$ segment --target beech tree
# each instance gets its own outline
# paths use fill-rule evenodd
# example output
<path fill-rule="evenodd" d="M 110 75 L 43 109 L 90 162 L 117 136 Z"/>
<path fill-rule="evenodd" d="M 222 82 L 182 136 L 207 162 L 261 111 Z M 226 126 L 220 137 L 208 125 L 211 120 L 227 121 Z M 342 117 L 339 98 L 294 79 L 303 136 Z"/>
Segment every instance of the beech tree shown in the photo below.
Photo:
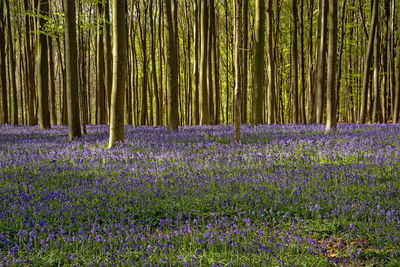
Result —
<path fill-rule="evenodd" d="M 80 122 L 79 111 L 78 88 L 78 79 L 77 48 L 76 28 L 75 7 L 75 0 L 64 0 L 65 20 L 65 51 L 66 73 L 66 80 L 68 115 L 69 139 L 72 140 L 81 136 Z"/>
<path fill-rule="evenodd" d="M 112 15 L 113 43 L 114 52 L 113 55 L 113 77 L 111 99 L 110 133 L 109 142 L 109 148 L 113 147 L 116 142 L 120 141 L 124 141 L 124 114 L 126 85 L 127 63 L 127 43 L 126 20 L 126 0 L 112 0 L 112 9 L 113 17 Z"/>

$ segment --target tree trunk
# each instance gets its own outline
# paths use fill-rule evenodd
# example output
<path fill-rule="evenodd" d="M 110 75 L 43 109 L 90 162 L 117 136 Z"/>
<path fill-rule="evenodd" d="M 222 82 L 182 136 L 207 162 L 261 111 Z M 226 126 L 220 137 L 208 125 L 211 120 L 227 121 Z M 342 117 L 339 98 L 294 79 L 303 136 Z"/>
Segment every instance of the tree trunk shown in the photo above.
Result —
<path fill-rule="evenodd" d="M 105 71 L 104 62 L 104 44 L 103 40 L 104 22 L 103 15 L 104 11 L 104 7 L 101 1 L 97 3 L 97 42 L 96 73 L 96 111 L 97 115 L 96 117 L 97 123 L 102 124 L 106 123 L 106 109 L 105 88 L 105 84 L 104 75 Z"/>
<path fill-rule="evenodd" d="M 366 122 L 368 94 L 368 89 L 370 78 L 370 70 L 373 50 L 376 28 L 378 21 L 378 4 L 379 0 L 373 0 L 372 21 L 371 19 L 370 33 L 368 43 L 367 51 L 365 56 L 364 67 L 363 79 L 362 83 L 361 102 L 360 118 L 359 121 L 361 124 Z"/>
<path fill-rule="evenodd" d="M 11 24 L 10 17 L 11 17 L 9 5 L 9 0 L 5 0 L 6 13 L 8 37 L 8 61 L 10 69 L 9 68 L 10 74 L 10 84 L 12 95 L 11 108 L 12 106 L 11 119 L 11 124 L 18 124 L 18 114 L 17 95 L 16 72 L 16 67 L 14 47 L 13 42 L 14 40 L 12 34 Z"/>
<path fill-rule="evenodd" d="M 25 51 L 26 69 L 25 73 L 26 77 L 25 82 L 26 80 L 25 86 L 27 87 L 28 97 L 27 105 L 28 125 L 34 125 L 35 120 L 34 113 L 35 89 L 35 81 L 34 72 L 35 74 L 34 65 L 34 59 L 33 52 L 31 48 L 31 24 L 30 18 L 27 12 L 24 19 L 25 23 Z M 26 12 L 31 10 L 29 5 L 28 0 L 24 0 L 24 8 Z"/>
<path fill-rule="evenodd" d="M 39 100 L 39 121 L 40 129 L 42 130 L 51 128 L 49 107 L 48 103 L 49 89 L 48 64 L 48 54 L 47 37 L 44 33 L 40 33 L 38 39 L 39 54 L 38 69 L 39 70 L 38 77 L 38 88 L 39 92 L 38 96 Z M 40 30 L 44 32 L 46 31 L 45 27 L 46 21 L 45 17 L 47 17 L 49 12 L 49 0 L 41 0 L 39 6 L 41 16 L 39 20 L 39 24 Z"/>
<path fill-rule="evenodd" d="M 51 102 L 50 100 L 51 105 L 50 116 L 52 122 L 55 126 L 57 123 L 56 100 L 55 93 L 55 78 L 54 69 L 53 48 L 53 43 L 51 38 L 48 38 L 48 49 L 49 65 L 49 69 L 50 85 L 49 83 L 50 88 L 49 93 L 50 91 L 50 96 Z"/>
<path fill-rule="evenodd" d="M 316 123 L 322 123 L 323 121 L 324 110 L 323 105 L 325 97 L 326 79 L 326 51 L 327 43 L 326 45 L 327 37 L 326 39 L 327 33 L 327 22 L 328 4 L 328 0 L 319 0 L 322 1 L 321 5 L 321 31 L 320 40 L 316 40 L 319 42 L 318 50 L 319 48 L 317 63 L 317 80 L 316 105 Z"/>
<path fill-rule="evenodd" d="M 400 109 L 400 42 L 398 42 L 397 47 L 397 62 L 396 77 L 395 92 L 394 96 L 395 96 L 394 102 L 393 123 L 399 123 L 400 121 L 400 115 L 399 117 Z M 398 34 L 400 38 L 400 33 L 398 33 Z M 399 24 L 400 26 L 400 22 L 399 20 Z"/>
<path fill-rule="evenodd" d="M 109 121 L 110 113 L 111 98 L 112 82 L 112 59 L 111 28 L 110 13 L 110 9 L 109 0 L 105 0 L 104 17 L 104 36 L 105 58 L 104 57 L 105 64 L 105 84 L 106 102 L 107 106 L 108 118 L 107 120 Z"/>
<path fill-rule="evenodd" d="M 199 86 L 200 88 L 200 124 L 205 125 L 209 123 L 208 96 L 207 75 L 208 63 L 207 65 L 208 45 L 208 7 L 207 9 L 208 4 L 208 0 L 202 0 L 200 7 L 200 25 L 201 38 L 200 59 Z"/>
<path fill-rule="evenodd" d="M 212 52 L 212 48 L 214 36 L 213 28 L 215 23 L 215 18 L 213 13 L 212 13 L 214 9 L 214 0 L 209 0 L 208 12 L 209 16 L 208 31 L 208 41 L 207 48 L 208 46 L 207 57 L 207 82 L 208 92 L 207 90 L 208 98 L 208 108 L 209 124 L 212 125 L 214 124 L 214 96 L 213 79 L 213 75 Z"/>
<path fill-rule="evenodd" d="M 142 64 L 142 79 L 141 106 L 141 116 L 140 125 L 146 125 L 147 121 L 148 121 L 147 94 L 147 75 L 147 30 L 146 32 L 147 24 L 147 19 L 148 5 L 147 0 L 145 0 L 144 2 L 143 0 L 144 6 L 144 10 L 139 11 L 140 34 L 142 50 L 142 57 L 143 55 Z M 140 12 L 143 12 L 143 17 L 142 21 L 140 21 L 142 16 Z M 138 9 L 139 7 L 139 1 L 138 3 Z"/>
<path fill-rule="evenodd" d="M 243 123 L 247 123 L 247 110 L 248 96 L 247 98 L 248 92 L 248 56 L 249 46 L 248 48 L 249 42 L 249 26 L 248 9 L 249 5 L 248 0 L 242 0 L 243 2 L 243 24 L 242 22 L 243 28 L 243 78 L 242 95 L 242 104 L 241 111 L 242 109 L 241 122 Z"/>
<path fill-rule="evenodd" d="M 292 0 L 292 11 L 293 21 L 292 44 L 292 86 L 291 86 L 293 94 L 293 123 L 296 123 L 295 124 L 299 122 L 299 110 L 298 103 L 299 105 L 298 96 L 298 40 L 297 42 L 298 23 L 297 0 Z"/>
<path fill-rule="evenodd" d="M 1 123 L 5 123 L 6 124 L 9 122 L 8 117 L 7 93 L 8 91 L 7 85 L 6 68 L 6 62 L 5 39 L 5 23 L 3 13 L 4 15 L 4 2 L 0 0 L 0 62 L 1 94 L 2 98 L 1 105 Z"/>
<path fill-rule="evenodd" d="M 175 9 L 177 6 L 176 1 L 164 1 L 164 23 L 166 38 L 166 49 L 168 76 L 168 130 L 178 130 L 179 121 L 178 106 L 178 74 L 177 43 L 178 39 L 175 30 L 172 13 L 172 5 L 175 5 Z"/>
<path fill-rule="evenodd" d="M 156 106 L 156 125 L 161 125 L 162 117 L 162 113 L 160 109 L 160 105 L 159 100 L 160 102 L 159 96 L 157 79 L 156 62 L 156 56 L 155 52 L 156 50 L 155 43 L 155 39 L 154 26 L 152 8 L 151 8 L 150 20 L 151 34 L 151 44 L 152 70 L 152 74 L 154 91 Z M 153 0 L 150 1 L 150 6 L 152 7 L 153 5 Z"/>
<path fill-rule="evenodd" d="M 199 14 L 198 1 L 200 0 L 194 0 L 194 17 L 195 21 L 194 26 L 194 52 L 195 56 L 194 65 L 193 70 L 194 68 L 194 107 L 193 124 L 198 125 L 200 122 L 200 118 L 199 97 L 199 71 L 200 67 L 199 56 L 199 43 L 200 39 L 199 22 Z"/>
<path fill-rule="evenodd" d="M 64 0 L 65 24 L 65 51 L 66 73 L 67 96 L 68 116 L 69 138 L 70 142 L 71 141 L 76 138 L 80 138 L 81 136 L 80 122 L 79 111 L 78 88 L 78 79 L 77 48 L 76 28 L 75 11 L 75 0 Z"/>
<path fill-rule="evenodd" d="M 127 13 L 126 8 L 126 0 L 112 0 L 112 6 L 113 22 L 112 26 L 113 32 L 113 46 L 114 50 L 113 57 L 113 78 L 111 100 L 110 132 L 109 147 L 113 147 L 116 142 L 120 141 L 124 141 L 124 115 L 126 82 L 127 66 L 127 43 L 126 20 Z"/>
<path fill-rule="evenodd" d="M 329 42 L 327 72 L 327 110 L 326 131 L 330 131 L 336 129 L 337 123 L 336 112 L 336 73 L 337 65 L 336 67 L 337 57 L 337 1 L 329 1 Z"/>
<path fill-rule="evenodd" d="M 275 100 L 275 60 L 273 50 L 273 0 L 267 0 L 267 13 L 266 17 L 267 19 L 267 27 L 266 31 L 267 37 L 267 43 L 268 63 L 267 67 L 268 83 L 268 109 L 267 124 L 275 124 L 275 104 L 274 106 Z"/>
<path fill-rule="evenodd" d="M 374 95 L 373 110 L 372 121 L 373 123 L 377 123 L 382 121 L 381 115 L 380 102 L 380 72 L 379 67 L 380 69 L 380 61 L 381 57 L 380 52 L 380 42 L 379 25 L 377 25 L 377 30 L 375 31 L 375 35 L 374 56 L 374 68 L 373 75 Z"/>
<path fill-rule="evenodd" d="M 265 0 L 256 0 L 255 29 L 255 68 L 254 73 L 255 89 L 255 99 L 252 104 L 252 112 L 253 120 L 252 120 L 254 124 L 259 124 L 263 123 L 263 94 L 265 81 L 264 76 L 264 58 L 265 36 Z"/>
<path fill-rule="evenodd" d="M 241 54 L 241 49 L 240 45 L 242 44 L 241 35 L 242 28 L 241 25 L 242 17 L 241 13 L 242 9 L 242 0 L 235 0 L 235 79 L 234 106 L 235 110 L 234 115 L 234 136 L 236 141 L 240 143 L 241 137 L 240 129 L 241 119 L 241 89 L 242 84 L 241 81 L 242 75 L 241 65 L 242 61 Z"/>

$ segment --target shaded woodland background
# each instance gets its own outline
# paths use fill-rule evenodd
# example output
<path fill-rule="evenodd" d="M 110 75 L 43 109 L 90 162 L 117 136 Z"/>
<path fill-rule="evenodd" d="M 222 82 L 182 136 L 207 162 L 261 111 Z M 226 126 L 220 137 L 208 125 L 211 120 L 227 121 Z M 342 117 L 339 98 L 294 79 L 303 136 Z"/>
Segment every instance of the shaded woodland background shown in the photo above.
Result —
<path fill-rule="evenodd" d="M 125 124 L 140 125 L 168 125 L 171 111 L 167 106 L 175 105 L 177 125 L 233 124 L 234 113 L 240 113 L 239 122 L 256 124 L 313 123 L 325 123 L 332 115 L 338 122 L 399 122 L 400 69 L 400 2 L 393 0 L 341 0 L 337 1 L 319 0 L 278 1 L 266 0 L 170 0 L 126 0 L 121 3 L 126 25 L 117 29 L 127 33 L 126 66 L 123 118 Z M 56 124 L 68 124 L 66 53 L 64 22 L 67 1 L 27 0 L 0 0 L 1 106 L 0 123 L 39 125 L 44 129 Z M 71 104 L 77 108 L 81 124 L 106 124 L 110 122 L 113 66 L 113 12 L 110 0 L 77 0 L 75 9 L 77 62 L 76 84 L 78 101 Z M 176 72 L 176 82 L 167 80 Z M 240 89 L 235 99 L 235 88 Z M 167 64 L 169 57 L 173 61 L 171 65 Z"/>

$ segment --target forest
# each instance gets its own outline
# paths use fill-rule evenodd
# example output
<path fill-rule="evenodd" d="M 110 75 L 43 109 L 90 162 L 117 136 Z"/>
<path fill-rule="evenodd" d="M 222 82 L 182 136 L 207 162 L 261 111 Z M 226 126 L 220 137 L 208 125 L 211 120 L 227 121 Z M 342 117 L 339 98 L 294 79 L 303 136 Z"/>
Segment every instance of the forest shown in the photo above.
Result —
<path fill-rule="evenodd" d="M 14 0 L 0 0 L 0 266 L 176 266 L 396 266 L 400 265 L 400 37 L 400 2 L 395 0 Z"/>

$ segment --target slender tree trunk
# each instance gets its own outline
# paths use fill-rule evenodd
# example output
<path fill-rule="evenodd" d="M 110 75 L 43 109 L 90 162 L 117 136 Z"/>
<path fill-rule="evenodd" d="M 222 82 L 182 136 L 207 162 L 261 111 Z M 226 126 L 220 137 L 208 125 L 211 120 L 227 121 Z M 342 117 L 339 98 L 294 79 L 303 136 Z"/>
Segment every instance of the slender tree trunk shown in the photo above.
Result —
<path fill-rule="evenodd" d="M 147 30 L 146 32 L 147 24 L 147 19 L 148 5 L 147 0 L 145 0 L 144 2 L 143 0 L 144 6 L 144 10 L 139 11 L 143 14 L 139 14 L 140 32 L 141 43 L 142 49 L 142 63 L 143 61 L 142 68 L 142 79 L 141 106 L 141 117 L 140 124 L 145 126 L 148 121 L 148 117 L 147 88 L 147 77 L 148 79 L 147 70 Z M 142 15 L 144 16 L 141 20 Z M 139 4 L 138 7 L 139 9 Z"/>
<path fill-rule="evenodd" d="M 299 68 L 300 66 L 299 75 L 300 80 L 299 89 L 299 121 L 300 123 L 304 123 L 306 122 L 305 105 L 305 97 L 306 93 L 305 86 L 305 67 L 304 46 L 304 0 L 300 0 L 300 19 L 299 23 L 300 23 L 299 29 L 300 33 L 300 51 L 299 55 L 300 57 L 300 61 Z"/>
<path fill-rule="evenodd" d="M 292 11 L 293 21 L 292 44 L 292 80 L 293 102 L 293 123 L 298 123 L 299 121 L 299 111 L 298 90 L 298 43 L 297 39 L 298 39 L 297 35 L 298 29 L 298 19 L 297 4 L 297 0 L 292 0 Z"/>
<path fill-rule="evenodd" d="M 344 0 L 342 9 L 341 28 L 341 36 L 339 52 L 338 66 L 336 84 L 336 110 L 339 111 L 340 103 L 340 91 L 341 85 L 342 67 L 342 63 L 343 49 L 344 45 L 345 31 L 344 30 L 346 21 L 345 20 L 345 16 L 346 6 L 347 0 Z M 340 118 L 340 115 L 338 114 L 337 118 Z M 345 103 L 346 101 L 346 96 L 345 98 Z"/>
<path fill-rule="evenodd" d="M 207 0 L 209 1 L 208 12 L 209 21 L 208 22 L 208 41 L 207 48 L 208 46 L 207 57 L 207 85 L 208 91 L 207 89 L 208 101 L 208 111 L 209 123 L 207 124 L 213 125 L 214 123 L 214 96 L 213 79 L 213 75 L 212 52 L 212 48 L 214 36 L 213 29 L 215 22 L 214 14 L 212 12 L 214 9 L 214 0 Z"/>
<path fill-rule="evenodd" d="M 103 19 L 104 11 L 104 7 L 101 1 L 97 3 L 97 46 L 96 69 L 96 111 L 97 115 L 96 117 L 97 123 L 102 124 L 106 124 L 106 111 L 105 82 L 105 78 L 104 73 L 105 75 L 104 58 L 104 40 L 103 42 L 104 34 L 104 17 Z"/>
<path fill-rule="evenodd" d="M 220 124 L 220 107 L 221 103 L 220 98 L 220 87 L 219 60 L 218 37 L 216 23 L 214 23 L 214 29 L 213 27 L 214 36 L 212 45 L 213 53 L 213 60 L 214 78 L 215 100 L 214 114 L 215 124 L 218 125 Z M 218 22 L 218 18 L 215 15 L 215 10 L 212 11 L 212 12 L 216 22 Z"/>
<path fill-rule="evenodd" d="M 48 38 L 48 49 L 49 65 L 49 69 L 50 85 L 49 83 L 50 89 L 51 108 L 50 112 L 51 111 L 50 115 L 52 123 L 55 125 L 57 124 L 56 100 L 55 94 L 55 75 L 54 71 L 55 65 L 54 67 L 53 48 L 53 43 L 51 38 Z"/>
<path fill-rule="evenodd" d="M 159 96 L 157 79 L 156 62 L 156 56 L 155 51 L 156 53 L 155 40 L 154 26 L 152 9 L 151 7 L 150 12 L 151 10 L 150 19 L 151 40 L 151 44 L 152 70 L 152 74 L 154 91 L 156 106 L 156 125 L 161 125 L 162 115 L 160 108 L 160 101 Z M 152 7 L 153 6 L 153 0 L 150 1 L 150 6 Z"/>
<path fill-rule="evenodd" d="M 372 57 L 374 43 L 376 28 L 378 21 L 378 4 L 379 0 L 373 0 L 372 21 L 371 19 L 370 33 L 368 43 L 367 51 L 365 56 L 364 67 L 363 79 L 362 83 L 361 102 L 360 118 L 359 122 L 364 123 L 366 122 L 368 94 L 368 87 L 370 79 L 370 69 Z"/>
<path fill-rule="evenodd" d="M 200 67 L 199 56 L 199 44 L 200 40 L 199 21 L 199 10 L 198 5 L 199 7 L 198 1 L 200 0 L 194 0 L 194 17 L 195 21 L 194 26 L 194 52 L 195 56 L 194 65 L 194 113 L 193 124 L 198 125 L 200 122 L 200 118 L 199 97 L 199 71 Z"/>
<path fill-rule="evenodd" d="M 242 60 L 241 56 L 241 49 L 240 45 L 242 44 L 241 35 L 242 29 L 241 25 L 242 17 L 242 0 L 235 0 L 235 81 L 234 106 L 235 110 L 234 115 L 234 136 L 236 141 L 240 143 L 241 137 L 240 129 L 241 119 L 241 90 L 242 82 L 241 84 L 242 73 L 241 64 Z"/>
<path fill-rule="evenodd" d="M 39 70 L 38 77 L 39 101 L 39 124 L 41 130 L 51 128 L 50 119 L 50 115 L 48 102 L 49 88 L 48 65 L 48 54 L 47 37 L 44 33 L 40 33 L 38 39 L 39 54 L 38 69 Z M 39 26 L 41 31 L 45 31 L 45 24 L 46 22 L 45 17 L 48 16 L 49 10 L 49 0 L 41 0 L 39 6 L 41 16 L 39 20 Z"/>
<path fill-rule="evenodd" d="M 249 40 L 249 20 L 248 11 L 249 5 L 248 0 L 242 0 L 243 2 L 243 41 L 243 75 L 242 98 L 242 108 L 241 106 L 242 113 L 241 117 L 242 123 L 247 123 L 247 119 L 248 87 L 248 62 Z"/>
<path fill-rule="evenodd" d="M 254 72 L 255 90 L 255 99 L 252 104 L 252 112 L 253 120 L 252 120 L 254 124 L 259 124 L 263 123 L 263 94 L 265 81 L 264 76 L 264 58 L 265 36 L 265 0 L 256 0 L 255 29 L 255 68 Z"/>
<path fill-rule="evenodd" d="M 71 141 L 76 138 L 81 138 L 80 119 L 79 115 L 78 84 L 78 72 L 77 55 L 78 57 L 77 48 L 76 28 L 75 9 L 75 0 L 64 0 L 65 20 L 65 52 L 66 72 L 67 96 L 68 116 L 69 136 L 69 140 Z"/>
<path fill-rule="evenodd" d="M 396 85 L 394 96 L 394 106 L 393 111 L 394 109 L 393 116 L 393 123 L 399 123 L 400 121 L 400 115 L 399 117 L 400 109 L 400 42 L 398 42 L 397 47 L 397 61 L 396 78 L 396 82 L 395 87 Z M 398 33 L 398 34 L 400 38 L 400 33 Z M 400 25 L 400 20 L 399 22 L 399 27 Z"/>
<path fill-rule="evenodd" d="M 162 36 L 163 36 L 162 32 L 163 26 L 162 20 L 163 22 L 163 0 L 158 0 L 159 2 L 159 20 L 158 22 L 159 26 L 158 30 L 159 38 L 159 84 L 160 88 L 159 93 L 159 97 L 160 111 L 162 115 L 163 109 L 163 41 Z M 163 125 L 163 118 L 161 118 L 161 125 Z"/>
<path fill-rule="evenodd" d="M 26 80 L 25 78 L 28 95 L 27 108 L 28 121 L 28 125 L 34 125 L 35 120 L 34 115 L 35 88 L 35 81 L 34 72 L 35 74 L 34 66 L 34 62 L 33 49 L 31 49 L 31 24 L 30 18 L 27 12 L 26 12 L 24 20 L 25 20 L 25 48 L 26 72 L 25 70 Z M 28 0 L 24 0 L 24 5 L 25 11 L 29 11 L 31 10 Z"/>
<path fill-rule="evenodd" d="M 12 95 L 11 108 L 12 106 L 11 119 L 11 124 L 18 124 L 18 105 L 17 95 L 16 72 L 16 64 L 15 59 L 14 46 L 13 41 L 14 41 L 12 33 L 10 17 L 11 17 L 9 5 L 9 0 L 5 0 L 6 13 L 8 37 L 8 58 L 10 69 L 9 68 L 10 74 L 10 84 Z"/>
<path fill-rule="evenodd" d="M 7 81 L 6 72 L 7 74 L 6 67 L 6 62 L 5 39 L 5 29 L 4 31 L 5 26 L 4 15 L 3 17 L 4 11 L 4 2 L 0 0 L 0 62 L 1 94 L 2 98 L 1 105 L 1 123 L 7 123 L 9 122 L 8 117 L 8 110 L 7 97 L 8 99 L 7 92 L 8 92 Z"/>
<path fill-rule="evenodd" d="M 273 0 L 267 0 L 267 12 L 266 16 L 267 20 L 267 29 L 266 33 L 267 37 L 267 45 L 268 63 L 267 67 L 268 83 L 268 109 L 267 124 L 275 124 L 275 113 L 274 115 L 275 107 L 275 62 L 273 44 Z"/>
<path fill-rule="evenodd" d="M 173 5 L 177 8 L 177 4 L 175 0 L 171 1 L 164 1 L 164 23 L 166 38 L 166 51 L 168 70 L 168 130 L 178 130 L 179 121 L 178 104 L 178 74 L 177 43 L 178 39 L 175 30 L 172 13 Z"/>
<path fill-rule="evenodd" d="M 113 45 L 114 49 L 113 58 L 113 77 L 111 99 L 110 133 L 109 144 L 109 148 L 113 147 L 116 142 L 120 141 L 124 141 L 124 115 L 126 82 L 127 68 L 127 43 L 126 20 L 127 13 L 126 8 L 126 0 L 112 0 L 112 5 L 113 23 L 112 27 L 113 31 Z"/>
<path fill-rule="evenodd" d="M 104 14 L 104 38 L 105 56 L 104 60 L 105 64 L 105 90 L 106 96 L 107 112 L 108 116 L 107 120 L 109 121 L 110 117 L 111 95 L 112 85 L 112 55 L 111 32 L 110 9 L 109 0 L 105 0 L 104 5 L 105 3 Z"/>
<path fill-rule="evenodd" d="M 209 123 L 208 96 L 207 75 L 208 63 L 207 65 L 208 45 L 208 7 L 207 9 L 208 4 L 208 0 L 203 0 L 199 2 L 201 2 L 200 11 L 201 15 L 200 22 L 201 22 L 200 29 L 201 34 L 200 63 L 199 81 L 200 93 L 200 124 L 205 125 Z"/>
<path fill-rule="evenodd" d="M 374 123 L 378 123 L 382 121 L 381 115 L 380 100 L 380 68 L 380 61 L 381 57 L 380 52 L 380 42 L 379 25 L 377 25 L 377 31 L 375 31 L 375 35 L 374 56 L 374 69 L 373 73 L 374 95 L 373 109 L 372 122 Z"/>
<path fill-rule="evenodd" d="M 308 72 L 308 87 L 307 108 L 307 123 L 311 123 L 316 122 L 315 93 L 315 66 L 313 63 L 313 14 L 314 2 L 313 0 L 309 2 L 308 13 L 309 30 L 308 33 L 308 65 L 309 63 Z M 317 36 L 320 31 L 320 23 L 321 13 L 318 16 L 318 21 Z M 318 36 L 316 40 L 319 40 Z M 318 49 L 315 50 L 318 51 Z"/>
<path fill-rule="evenodd" d="M 337 65 L 336 67 L 337 57 L 337 1 L 329 1 L 329 40 L 328 59 L 327 82 L 327 110 L 326 131 L 330 131 L 336 129 L 337 123 L 336 112 L 336 73 Z"/>
<path fill-rule="evenodd" d="M 324 110 L 323 105 L 325 97 L 326 79 L 326 51 L 327 43 L 326 45 L 327 37 L 326 39 L 327 33 L 327 22 L 328 4 L 328 0 L 319 0 L 322 1 L 321 8 L 320 13 L 321 11 L 321 31 L 320 40 L 316 40 L 319 42 L 318 50 L 319 49 L 318 55 L 317 66 L 317 79 L 316 112 L 316 123 L 322 123 L 323 121 Z"/>

